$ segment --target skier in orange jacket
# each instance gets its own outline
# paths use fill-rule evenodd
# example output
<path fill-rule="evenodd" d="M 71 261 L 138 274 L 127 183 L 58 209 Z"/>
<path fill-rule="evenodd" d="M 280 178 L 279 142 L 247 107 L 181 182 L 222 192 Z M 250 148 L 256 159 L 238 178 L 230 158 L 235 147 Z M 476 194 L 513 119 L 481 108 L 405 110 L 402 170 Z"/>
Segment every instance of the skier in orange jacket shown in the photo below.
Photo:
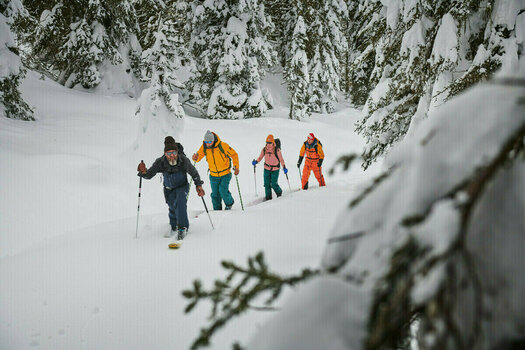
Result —
<path fill-rule="evenodd" d="M 325 186 L 325 182 L 324 178 L 322 174 L 322 170 L 321 166 L 324 159 L 324 154 L 321 142 L 315 137 L 313 133 L 310 133 L 308 136 L 307 141 L 305 141 L 301 148 L 297 166 L 299 168 L 306 153 L 305 167 L 304 165 L 301 181 L 302 182 L 301 186 L 305 191 L 308 187 L 308 181 L 311 171 L 313 171 L 315 176 L 318 181 L 320 186 Z"/>

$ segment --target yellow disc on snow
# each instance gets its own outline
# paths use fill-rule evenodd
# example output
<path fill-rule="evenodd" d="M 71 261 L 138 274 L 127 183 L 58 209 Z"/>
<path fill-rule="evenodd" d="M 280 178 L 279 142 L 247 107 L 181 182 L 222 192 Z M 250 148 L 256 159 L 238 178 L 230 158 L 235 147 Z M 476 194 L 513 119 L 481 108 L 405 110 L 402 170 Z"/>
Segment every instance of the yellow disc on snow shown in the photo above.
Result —
<path fill-rule="evenodd" d="M 176 249 L 180 248 L 181 244 L 182 243 L 170 243 L 169 246 L 170 249 Z"/>

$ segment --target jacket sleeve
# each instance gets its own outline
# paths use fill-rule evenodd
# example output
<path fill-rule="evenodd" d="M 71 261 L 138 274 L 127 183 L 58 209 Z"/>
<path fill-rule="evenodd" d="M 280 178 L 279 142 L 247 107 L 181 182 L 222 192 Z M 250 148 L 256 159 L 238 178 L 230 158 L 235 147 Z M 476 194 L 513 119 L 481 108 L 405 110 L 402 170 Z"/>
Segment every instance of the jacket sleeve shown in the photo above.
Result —
<path fill-rule="evenodd" d="M 226 143 L 222 141 L 223 147 L 227 155 L 231 157 L 233 162 L 233 166 L 237 169 L 239 169 L 239 160 L 237 152 Z"/>
<path fill-rule="evenodd" d="M 321 145 L 321 144 L 318 143 L 317 146 L 317 152 L 319 156 L 320 159 L 324 159 L 324 154 L 323 149 Z"/>
<path fill-rule="evenodd" d="M 286 168 L 284 160 L 282 156 L 281 150 L 279 149 L 277 149 L 277 155 L 280 162 L 284 169 L 285 168 Z"/>
<path fill-rule="evenodd" d="M 205 157 L 204 149 L 204 145 L 201 145 L 201 146 L 197 152 L 198 156 L 197 161 L 195 162 L 199 162 L 203 157 Z"/>
<path fill-rule="evenodd" d="M 187 173 L 191 176 L 196 186 L 202 185 L 204 183 L 201 179 L 197 170 L 186 156 L 183 155 L 179 155 L 183 162 Z"/>
<path fill-rule="evenodd" d="M 163 171 L 162 166 L 162 157 L 160 158 L 158 158 L 147 171 L 146 174 L 140 174 L 138 175 L 146 179 L 150 179 L 154 177 L 158 172 L 162 172 Z"/>
<path fill-rule="evenodd" d="M 264 146 L 258 158 L 256 160 L 258 164 L 261 161 L 265 154 L 265 149 Z"/>
<path fill-rule="evenodd" d="M 300 148 L 300 152 L 299 156 L 301 157 L 304 157 L 305 151 L 305 147 L 303 142 L 301 149 Z"/>

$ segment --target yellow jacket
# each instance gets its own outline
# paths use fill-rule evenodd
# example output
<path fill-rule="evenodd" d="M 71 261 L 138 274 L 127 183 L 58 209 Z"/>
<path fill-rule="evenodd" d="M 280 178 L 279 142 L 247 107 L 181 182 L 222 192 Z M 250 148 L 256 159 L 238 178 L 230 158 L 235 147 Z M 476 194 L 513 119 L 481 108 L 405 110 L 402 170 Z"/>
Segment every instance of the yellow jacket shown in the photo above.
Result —
<path fill-rule="evenodd" d="M 214 143 L 209 147 L 202 145 L 197 152 L 198 156 L 197 161 L 198 163 L 202 158 L 206 157 L 211 175 L 217 177 L 223 176 L 231 173 L 231 163 L 233 159 L 233 166 L 238 169 L 239 167 L 239 161 L 237 152 L 226 143 L 220 140 L 217 134 L 213 133 L 215 137 Z"/>

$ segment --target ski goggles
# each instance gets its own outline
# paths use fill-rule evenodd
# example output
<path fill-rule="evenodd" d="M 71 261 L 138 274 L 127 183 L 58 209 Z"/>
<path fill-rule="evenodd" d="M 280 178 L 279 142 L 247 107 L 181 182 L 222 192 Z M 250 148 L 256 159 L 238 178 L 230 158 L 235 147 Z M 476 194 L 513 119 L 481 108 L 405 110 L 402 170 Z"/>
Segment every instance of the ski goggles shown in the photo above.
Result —
<path fill-rule="evenodd" d="M 167 151 L 166 154 L 168 156 L 172 156 L 177 155 L 177 151 Z"/>
<path fill-rule="evenodd" d="M 209 144 L 208 145 L 213 143 L 213 141 L 204 141 L 205 144 Z"/>

